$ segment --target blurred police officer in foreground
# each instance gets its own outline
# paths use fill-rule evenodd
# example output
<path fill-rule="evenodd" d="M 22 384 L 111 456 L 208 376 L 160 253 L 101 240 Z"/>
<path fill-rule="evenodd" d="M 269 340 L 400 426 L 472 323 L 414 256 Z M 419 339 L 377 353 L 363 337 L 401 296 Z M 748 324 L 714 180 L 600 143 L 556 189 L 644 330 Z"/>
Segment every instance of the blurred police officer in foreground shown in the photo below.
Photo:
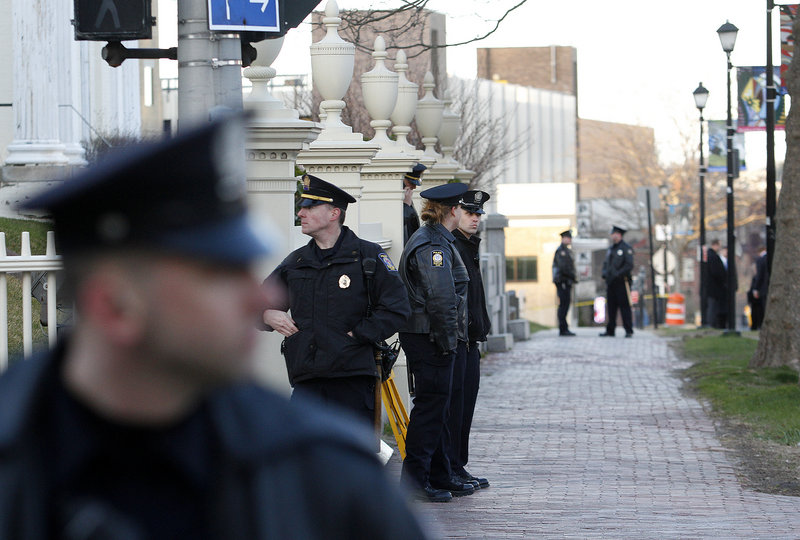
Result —
<path fill-rule="evenodd" d="M 344 223 L 347 204 L 357 202 L 350 194 L 330 183 L 310 175 L 304 175 L 299 212 L 302 232 L 311 237 L 307 245 L 289 254 L 267 279 L 268 284 L 279 284 L 288 290 L 288 298 L 264 311 L 263 318 L 268 330 L 276 330 L 286 337 L 282 346 L 291 383 L 294 388 L 293 396 L 310 396 L 327 405 L 345 408 L 369 424 L 373 424 L 377 373 L 372 344 L 394 335 L 410 314 L 407 296 L 394 263 L 378 244 L 359 239 Z"/>
<path fill-rule="evenodd" d="M 569 248 L 572 241 L 572 235 L 570 229 L 561 233 L 561 244 L 555 253 L 552 265 L 553 281 L 556 287 L 559 300 L 559 306 L 557 311 L 557 315 L 559 323 L 559 335 L 567 337 L 575 336 L 575 334 L 569 330 L 567 320 L 567 315 L 571 301 L 572 285 L 577 282 L 577 276 L 571 250 Z"/>
<path fill-rule="evenodd" d="M 423 225 L 406 243 L 400 262 L 400 276 L 406 285 L 412 315 L 400 331 L 399 337 L 414 379 L 415 392 L 406 439 L 406 457 L 403 463 L 401 477 L 421 499 L 437 502 L 447 502 L 454 496 L 466 495 L 474 492 L 473 486 L 454 477 L 448 457 L 449 439 L 447 422 L 455 354 L 459 342 L 467 342 L 467 300 L 468 272 L 455 247 L 452 231 L 457 228 L 462 212 L 459 204 L 467 186 L 459 183 L 448 183 L 423 191 L 420 196 L 426 199 L 422 213 Z"/>
<path fill-rule="evenodd" d="M 290 407 L 284 399 L 254 384 L 252 356 L 257 324 L 267 300 L 249 265 L 269 252 L 267 243 L 251 225 L 245 209 L 243 123 L 239 117 L 186 134 L 163 144 L 134 147 L 26 202 L 23 209 L 42 209 L 53 216 L 58 246 L 79 315 L 72 333 L 47 355 L 15 364 L 0 380 L 0 536 L 6 540 L 80 539 L 228 539 L 393 537 L 422 537 L 419 527 L 387 480 L 375 457 L 370 432 L 319 412 Z"/>
<path fill-rule="evenodd" d="M 489 487 L 488 479 L 473 476 L 465 468 L 468 461 L 469 439 L 472 421 L 479 388 L 480 372 L 480 353 L 478 342 L 486 342 L 491 325 L 487 309 L 483 282 L 480 269 L 480 258 L 479 249 L 481 238 L 476 235 L 482 217 L 485 213 L 483 206 L 490 196 L 486 191 L 469 190 L 462 197 L 462 214 L 457 228 L 453 232 L 456 247 L 464 263 L 469 275 L 468 293 L 468 320 L 467 343 L 459 341 L 454 365 L 450 412 L 448 425 L 451 441 L 449 457 L 454 474 L 464 483 L 471 483 L 477 489 Z"/>
<path fill-rule="evenodd" d="M 621 314 L 626 338 L 633 337 L 632 316 L 630 297 L 630 288 L 631 274 L 633 267 L 633 248 L 622 239 L 626 230 L 614 225 L 610 233 L 612 244 L 608 249 L 602 268 L 602 276 L 607 285 L 608 320 L 605 332 L 599 335 L 605 337 L 615 335 L 617 313 L 618 309 Z"/>
<path fill-rule="evenodd" d="M 404 197 L 403 212 L 404 245 L 413 234 L 420 226 L 419 217 L 416 210 L 413 205 L 413 192 L 417 187 L 421 185 L 421 175 L 427 168 L 424 164 L 416 163 L 410 172 L 404 175 L 403 184 Z"/>

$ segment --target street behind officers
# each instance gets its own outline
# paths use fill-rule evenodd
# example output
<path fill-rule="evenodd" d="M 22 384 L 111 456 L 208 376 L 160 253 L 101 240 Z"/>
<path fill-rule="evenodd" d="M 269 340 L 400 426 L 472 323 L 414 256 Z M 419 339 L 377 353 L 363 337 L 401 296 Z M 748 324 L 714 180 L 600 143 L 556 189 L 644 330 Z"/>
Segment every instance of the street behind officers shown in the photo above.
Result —
<path fill-rule="evenodd" d="M 420 226 L 419 217 L 416 210 L 413 205 L 413 192 L 417 187 L 421 185 L 421 175 L 427 168 L 424 164 L 418 163 L 413 167 L 411 172 L 405 174 L 403 181 L 404 198 L 403 205 L 403 219 L 404 245 L 413 234 Z"/>
<path fill-rule="evenodd" d="M 462 197 L 462 215 L 457 229 L 453 231 L 456 247 L 467 269 L 469 278 L 468 291 L 468 320 L 467 343 L 459 342 L 454 367 L 449 421 L 448 427 L 451 438 L 451 449 L 449 457 L 454 474 L 464 483 L 471 483 L 475 489 L 490 487 L 487 479 L 473 476 L 465 469 L 469 456 L 469 437 L 479 388 L 480 374 L 480 352 L 478 343 L 486 341 L 491 325 L 487 309 L 483 282 L 480 267 L 480 257 L 479 250 L 481 239 L 477 234 L 481 218 L 485 213 L 483 206 L 490 196 L 486 191 L 469 190 Z"/>
<path fill-rule="evenodd" d="M 311 175 L 304 175 L 299 213 L 302 232 L 311 237 L 307 245 L 289 254 L 267 279 L 267 285 L 278 285 L 288 290 L 288 295 L 265 311 L 263 317 L 267 330 L 276 330 L 286 337 L 282 346 L 290 382 L 294 389 L 292 397 L 309 396 L 329 406 L 347 409 L 369 424 L 373 423 L 377 374 L 372 344 L 392 336 L 408 317 L 410 309 L 404 286 L 392 261 L 379 245 L 358 238 L 344 223 L 347 204 L 357 202 L 347 192 L 330 183 Z"/>
<path fill-rule="evenodd" d="M 559 300 L 559 306 L 557 312 L 560 336 L 574 336 L 577 335 L 569 330 L 567 320 L 567 314 L 570 306 L 572 294 L 572 285 L 578 281 L 574 262 L 571 250 L 569 248 L 572 242 L 572 234 L 570 229 L 560 233 L 561 239 L 561 244 L 555 253 L 552 265 L 553 281 L 556 287 Z"/>
<path fill-rule="evenodd" d="M 630 299 L 630 288 L 631 274 L 633 267 L 633 248 L 622 239 L 626 230 L 614 225 L 610 233 L 612 244 L 608 249 L 602 268 L 602 277 L 606 281 L 607 289 L 608 320 L 605 332 L 599 336 L 614 336 L 616 327 L 617 311 L 621 313 L 626 338 L 633 337 L 632 315 Z"/>
<path fill-rule="evenodd" d="M 241 119 L 229 119 L 161 144 L 134 147 L 24 203 L 24 209 L 43 209 L 54 216 L 56 240 L 79 316 L 71 334 L 50 353 L 13 365 L 0 379 L 0 537 L 5 540 L 86 539 L 166 540 L 175 538 L 242 540 L 293 538 L 420 538 L 424 534 L 376 460 L 369 431 L 314 410 L 292 407 L 282 398 L 254 383 L 253 350 L 257 335 L 256 324 L 268 300 L 249 266 L 270 251 L 265 240 L 250 223 L 245 207 L 244 130 Z"/>
<path fill-rule="evenodd" d="M 447 422 L 456 349 L 459 342 L 467 342 L 467 300 L 468 272 L 454 245 L 453 231 L 457 228 L 462 212 L 459 204 L 467 186 L 460 183 L 448 183 L 423 191 L 420 195 L 426 199 L 422 213 L 423 225 L 406 243 L 400 263 L 400 277 L 406 285 L 412 315 L 400 331 L 399 337 L 415 382 L 415 395 L 406 437 L 406 456 L 402 467 L 401 478 L 420 499 L 437 502 L 447 502 L 454 496 L 474 493 L 473 485 L 454 478 L 448 457 L 449 437 Z"/>

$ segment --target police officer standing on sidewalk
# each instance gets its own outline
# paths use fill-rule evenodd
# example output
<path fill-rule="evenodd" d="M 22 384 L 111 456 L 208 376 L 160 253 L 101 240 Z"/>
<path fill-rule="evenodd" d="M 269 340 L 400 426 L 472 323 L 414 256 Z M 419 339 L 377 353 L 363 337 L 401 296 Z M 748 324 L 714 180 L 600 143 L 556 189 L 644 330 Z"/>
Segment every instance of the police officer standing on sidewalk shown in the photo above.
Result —
<path fill-rule="evenodd" d="M 577 335 L 569 330 L 567 320 L 567 314 L 570 306 L 572 293 L 572 285 L 577 282 L 577 275 L 571 251 L 569 247 L 572 241 L 572 234 L 570 229 L 560 233 L 561 239 L 561 244 L 555 253 L 552 265 L 553 281 L 557 289 L 557 293 L 559 300 L 559 304 L 557 314 L 559 325 L 559 335 L 567 337 Z"/>
<path fill-rule="evenodd" d="M 485 213 L 482 206 L 491 197 L 487 192 L 471 190 L 463 194 L 461 207 L 463 212 L 457 229 L 453 231 L 456 247 L 467 269 L 470 281 L 468 287 L 468 330 L 466 343 L 459 342 L 454 369 L 449 422 L 448 426 L 451 438 L 451 450 L 449 456 L 453 472 L 464 483 L 470 482 L 477 489 L 489 487 L 488 479 L 473 476 L 465 469 L 469 455 L 469 436 L 479 388 L 480 374 L 480 352 L 478 343 L 486 341 L 491 325 L 487 309 L 483 282 L 480 269 L 480 259 L 479 248 L 481 240 L 477 233 L 481 218 Z"/>
<path fill-rule="evenodd" d="M 308 244 L 288 255 L 266 280 L 267 285 L 278 285 L 288 290 L 288 296 L 263 313 L 265 329 L 277 331 L 286 337 L 282 346 L 294 398 L 305 394 L 327 405 L 347 409 L 370 424 L 374 421 L 375 389 L 377 373 L 372 343 L 391 337 L 406 320 L 410 311 L 407 296 L 394 264 L 379 245 L 360 239 L 343 223 L 347 204 L 357 202 L 350 194 L 330 183 L 311 175 L 304 175 L 299 212 L 302 232 L 311 237 Z"/>
<path fill-rule="evenodd" d="M 424 164 L 416 163 L 412 170 L 404 175 L 403 182 L 404 197 L 403 204 L 403 219 L 404 245 L 413 234 L 420 226 L 419 217 L 416 210 L 413 205 L 413 192 L 417 187 L 421 185 L 421 175 L 427 168 Z"/>
<path fill-rule="evenodd" d="M 626 230 L 614 225 L 610 233 L 613 244 L 608 248 L 602 269 L 602 276 L 607 285 L 608 320 L 605 332 L 599 335 L 603 337 L 615 335 L 617 313 L 618 309 L 621 314 L 625 331 L 625 338 L 633 337 L 632 314 L 630 300 L 630 288 L 631 274 L 633 267 L 633 248 L 622 239 Z"/>
<path fill-rule="evenodd" d="M 406 243 L 400 262 L 400 276 L 406 286 L 412 313 L 408 322 L 400 328 L 399 337 L 414 379 L 415 392 L 406 439 L 406 454 L 400 476 L 419 499 L 436 502 L 446 502 L 457 496 L 475 493 L 473 486 L 454 478 L 448 457 L 449 439 L 447 423 L 455 355 L 458 344 L 467 340 L 467 300 L 468 272 L 454 245 L 453 231 L 458 227 L 462 211 L 459 205 L 467 186 L 460 183 L 448 183 L 423 191 L 421 195 L 425 200 L 422 213 L 423 225 Z"/>

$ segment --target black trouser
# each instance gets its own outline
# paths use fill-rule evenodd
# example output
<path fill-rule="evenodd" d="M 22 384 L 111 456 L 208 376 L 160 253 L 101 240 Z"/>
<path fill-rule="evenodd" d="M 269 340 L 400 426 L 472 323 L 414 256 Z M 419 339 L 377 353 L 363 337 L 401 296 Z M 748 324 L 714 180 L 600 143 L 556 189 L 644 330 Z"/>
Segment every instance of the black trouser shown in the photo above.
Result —
<path fill-rule="evenodd" d="M 632 313 L 628 293 L 627 283 L 624 278 L 614 280 L 607 288 L 608 322 L 607 320 L 606 332 L 610 335 L 614 335 L 616 326 L 617 312 L 620 311 L 622 318 L 624 328 L 627 333 L 633 333 L 632 320 Z"/>
<path fill-rule="evenodd" d="M 374 397 L 376 377 L 364 376 L 359 376 L 332 378 L 317 378 L 296 383 L 291 397 L 292 400 L 299 398 L 313 400 L 327 408 L 334 409 L 344 409 L 367 423 L 371 429 L 374 424 L 374 407 L 375 401 Z"/>
<path fill-rule="evenodd" d="M 455 424 L 450 421 L 451 446 L 450 461 L 452 470 L 458 474 L 463 474 L 469 457 L 469 437 L 479 388 L 480 374 L 480 352 L 477 342 L 470 342 L 468 347 L 462 347 L 460 342 L 457 354 L 463 350 L 464 360 L 463 388 L 462 393 L 463 401 L 460 425 L 457 430 Z M 455 398 L 455 373 L 454 376 L 454 390 L 453 395 Z M 457 357 L 456 364 L 460 361 Z M 453 406 L 450 413 L 453 414 Z"/>
<path fill-rule="evenodd" d="M 556 284 L 557 292 L 559 300 L 559 304 L 557 312 L 560 333 L 568 332 L 567 314 L 571 303 L 571 285 L 564 282 Z"/>
<path fill-rule="evenodd" d="M 427 482 L 436 483 L 449 481 L 452 472 L 446 450 L 449 446 L 449 435 L 447 424 L 455 354 L 440 355 L 427 334 L 400 333 L 399 338 L 415 381 L 415 394 L 406 436 L 406 456 L 402 464 L 401 479 L 414 487 L 423 487 Z"/>

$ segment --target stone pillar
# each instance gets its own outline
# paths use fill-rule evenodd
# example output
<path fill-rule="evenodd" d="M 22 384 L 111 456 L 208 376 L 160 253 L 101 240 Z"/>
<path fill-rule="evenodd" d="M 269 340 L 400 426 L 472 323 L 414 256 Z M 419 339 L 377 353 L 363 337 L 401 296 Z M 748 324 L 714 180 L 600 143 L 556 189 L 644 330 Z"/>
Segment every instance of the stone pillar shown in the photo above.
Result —
<path fill-rule="evenodd" d="M 303 150 L 319 135 L 321 128 L 319 124 L 299 119 L 299 113 L 295 110 L 286 108 L 282 102 L 268 93 L 268 82 L 277 74 L 270 65 L 278 55 L 283 42 L 282 38 L 274 40 L 265 40 L 254 44 L 258 52 L 258 58 L 242 74 L 253 82 L 252 90 L 244 100 L 244 107 L 254 115 L 249 127 L 246 145 L 248 200 L 253 215 L 260 221 L 265 221 L 281 241 L 282 246 L 258 269 L 264 278 L 282 261 L 289 252 L 308 240 L 295 225 L 295 196 L 297 181 L 295 174 L 295 164 L 298 153 Z M 259 342 L 257 352 L 259 377 L 265 382 L 287 393 L 289 388 L 285 365 L 279 351 L 283 336 L 275 332 L 264 332 Z"/>
<path fill-rule="evenodd" d="M 487 303 L 487 309 L 491 317 L 492 331 L 487 340 L 487 349 L 491 352 L 500 352 L 509 350 L 513 347 L 514 335 L 509 331 L 508 318 L 508 300 L 505 290 L 506 286 L 505 265 L 505 239 L 504 228 L 508 226 L 508 219 L 502 214 L 486 214 L 482 222 L 484 237 L 482 244 L 485 251 L 482 257 L 482 275 L 484 280 Z"/>
<path fill-rule="evenodd" d="M 340 118 L 345 105 L 343 98 L 353 77 L 355 46 L 343 40 L 338 34 L 338 28 L 341 21 L 337 4 L 334 0 L 328 0 L 323 21 L 328 33 L 323 39 L 311 45 L 312 73 L 313 82 L 323 99 L 320 105 L 320 115 L 324 116 L 323 129 L 316 141 L 309 145 L 309 149 L 300 153 L 297 162 L 308 172 L 340 187 L 360 201 L 362 195 L 361 168 L 368 163 L 380 148 L 378 144 L 364 141 L 361 133 L 354 133 L 351 127 L 344 124 Z M 360 222 L 360 203 L 348 206 L 345 224 L 358 235 Z"/>
<path fill-rule="evenodd" d="M 6 16 L 12 16 L 14 92 L 13 99 L 15 130 L 14 139 L 7 149 L 6 165 L 64 165 L 68 162 L 64 145 L 59 138 L 59 69 L 51 69 L 59 57 L 59 50 L 67 45 L 58 41 L 59 26 L 66 23 L 58 17 L 60 11 L 52 6 L 53 2 L 45 0 L 12 0 L 11 13 Z"/>

